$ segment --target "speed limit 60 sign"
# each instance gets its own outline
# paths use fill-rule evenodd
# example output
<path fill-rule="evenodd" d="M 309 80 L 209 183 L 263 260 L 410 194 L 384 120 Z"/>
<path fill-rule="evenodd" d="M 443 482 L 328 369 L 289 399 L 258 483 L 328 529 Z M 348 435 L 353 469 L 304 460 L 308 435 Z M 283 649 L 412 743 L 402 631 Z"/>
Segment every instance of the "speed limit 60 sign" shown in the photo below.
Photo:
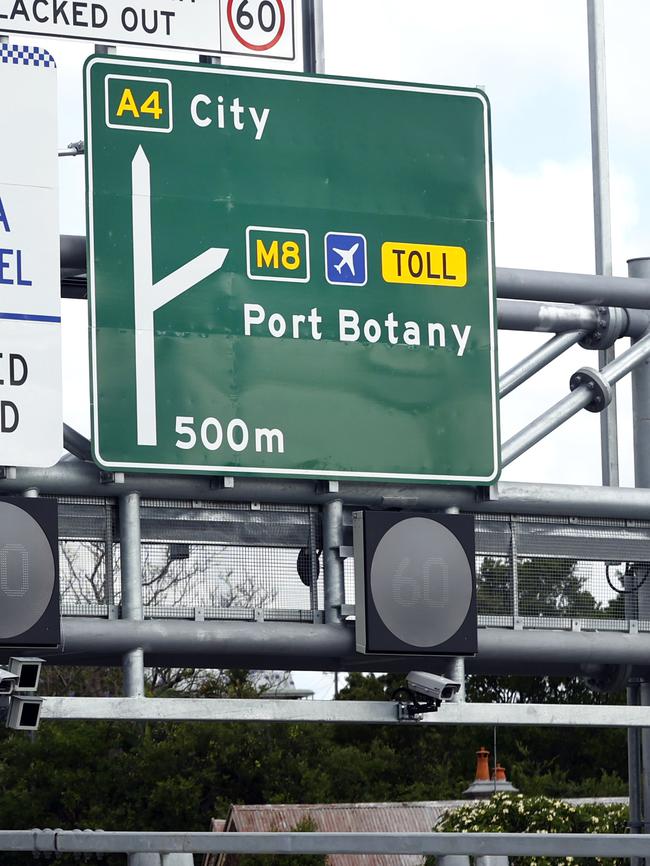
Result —
<path fill-rule="evenodd" d="M 221 12 L 221 52 L 226 53 L 255 55 L 286 59 L 294 59 L 295 55 L 293 0 L 220 0 Z"/>

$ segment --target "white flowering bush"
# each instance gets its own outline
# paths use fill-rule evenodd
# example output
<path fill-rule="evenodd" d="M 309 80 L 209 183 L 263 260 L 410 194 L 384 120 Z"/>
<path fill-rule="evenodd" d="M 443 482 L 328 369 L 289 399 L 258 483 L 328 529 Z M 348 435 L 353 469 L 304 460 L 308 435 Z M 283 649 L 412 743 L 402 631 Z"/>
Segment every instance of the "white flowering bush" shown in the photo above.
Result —
<path fill-rule="evenodd" d="M 474 802 L 446 813 L 436 827 L 435 831 L 458 832 L 560 833 L 623 833 L 627 832 L 628 806 L 620 804 L 589 804 L 573 805 L 561 800 L 542 796 L 526 797 L 520 794 L 499 793 L 488 799 Z M 610 866 L 625 866 L 625 859 L 585 858 L 575 858 L 567 856 L 562 858 L 527 857 L 514 857 L 510 859 L 511 866 L 595 866 L 599 864 Z M 426 866 L 435 866 L 435 857 L 427 858 Z"/>

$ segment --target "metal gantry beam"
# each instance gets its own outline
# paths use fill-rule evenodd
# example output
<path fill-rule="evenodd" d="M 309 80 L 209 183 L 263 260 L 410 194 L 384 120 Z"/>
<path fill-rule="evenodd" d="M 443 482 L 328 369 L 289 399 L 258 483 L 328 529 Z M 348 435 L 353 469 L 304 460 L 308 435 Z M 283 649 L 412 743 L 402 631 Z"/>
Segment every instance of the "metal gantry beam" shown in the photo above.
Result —
<path fill-rule="evenodd" d="M 403 719 L 396 702 L 376 701 L 324 701 L 247 699 L 165 698 L 117 698 L 43 697 L 41 720 L 109 720 L 177 722 L 188 721 L 223 722 L 318 723 L 440 725 L 538 726 L 650 728 L 650 706 L 605 705 L 502 704 L 486 703 L 443 703 L 437 712 L 427 713 L 416 721 Z"/>
<path fill-rule="evenodd" d="M 449 833 L 441 832 L 419 833 L 368 832 L 364 833 L 328 832 L 162 832 L 142 831 L 34 830 L 0 830 L 0 850 L 35 854 L 56 853 L 95 854 L 176 853 L 200 853 L 358 854 L 383 854 L 444 855 L 461 853 L 477 856 L 484 855 L 606 857 L 628 857 L 647 853 L 648 838 L 641 835 L 540 833 Z"/>
<path fill-rule="evenodd" d="M 124 654 L 137 647 L 142 647 L 147 665 L 259 668 L 262 659 L 268 667 L 281 669 L 365 671 L 430 670 L 440 673 L 447 660 L 435 657 L 401 656 L 373 657 L 356 653 L 353 623 L 331 624 L 288 622 L 257 622 L 230 620 L 195 621 L 172 618 L 134 621 L 78 617 L 64 617 L 62 629 L 63 650 L 42 652 L 50 663 L 79 664 L 119 664 Z M 466 660 L 467 672 L 490 674 L 509 672 L 527 675 L 579 675 L 612 665 L 629 665 L 642 669 L 650 667 L 650 632 L 601 631 L 597 632 L 541 628 L 518 629 L 493 627 L 478 629 L 478 656 Z"/>
<path fill-rule="evenodd" d="M 318 505 L 339 497 L 348 506 L 381 508 L 440 509 L 455 505 L 463 511 L 506 514 L 515 513 L 633 519 L 648 519 L 650 515 L 650 488 L 606 488 L 588 485 L 569 485 L 503 481 L 489 487 L 450 486 L 421 484 L 408 486 L 389 483 L 339 482 L 337 493 L 310 480 L 231 477 L 227 486 L 221 476 L 199 476 L 142 474 L 117 476 L 101 472 L 94 464 L 68 457 L 48 469 L 19 468 L 0 480 L 0 495 L 21 494 L 28 488 L 37 487 L 43 495 L 65 496 L 118 497 L 129 492 L 139 492 L 146 498 L 181 499 L 220 502 L 254 502 Z"/>
<path fill-rule="evenodd" d="M 604 276 L 515 268 L 496 268 L 497 297 L 501 298 L 599 306 L 623 307 L 650 311 L 650 278 L 631 280 L 625 277 Z M 76 298 L 85 296 L 86 284 L 86 245 L 84 236 L 72 235 L 61 235 L 61 273 L 68 278 L 76 277 L 76 287 L 63 285 L 62 296 Z"/>

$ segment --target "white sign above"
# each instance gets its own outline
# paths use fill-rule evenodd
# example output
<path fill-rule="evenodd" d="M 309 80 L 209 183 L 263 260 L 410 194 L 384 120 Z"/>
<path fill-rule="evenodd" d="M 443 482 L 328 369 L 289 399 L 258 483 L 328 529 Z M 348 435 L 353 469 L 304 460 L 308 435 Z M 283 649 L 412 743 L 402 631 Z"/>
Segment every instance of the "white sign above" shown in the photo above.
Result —
<path fill-rule="evenodd" d="M 295 50 L 293 0 L 140 0 L 132 5 L 122 0 L 0 0 L 0 32 L 14 32 L 53 37 L 82 39 L 105 44 L 127 44 L 196 51 L 211 54 L 234 54 L 294 60 Z"/>
<path fill-rule="evenodd" d="M 20 98 L 4 100 L 2 130 L 0 137 L 0 465 L 46 467 L 57 462 L 62 452 L 62 408 L 60 266 L 58 219 L 57 118 L 56 66 L 50 54 L 39 49 L 1 43 L 0 48 L 0 93 L 20 94 Z"/>

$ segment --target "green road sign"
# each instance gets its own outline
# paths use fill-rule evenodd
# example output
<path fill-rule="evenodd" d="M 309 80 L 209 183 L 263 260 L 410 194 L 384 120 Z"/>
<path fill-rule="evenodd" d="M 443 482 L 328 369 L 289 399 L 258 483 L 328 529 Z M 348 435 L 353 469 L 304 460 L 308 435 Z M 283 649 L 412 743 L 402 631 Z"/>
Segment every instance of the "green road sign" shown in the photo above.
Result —
<path fill-rule="evenodd" d="M 85 71 L 93 442 L 97 463 L 109 469 L 389 480 L 488 483 L 497 478 L 499 449 L 496 380 L 494 274 L 488 104 L 481 91 L 295 75 L 103 56 L 88 60 Z"/>

